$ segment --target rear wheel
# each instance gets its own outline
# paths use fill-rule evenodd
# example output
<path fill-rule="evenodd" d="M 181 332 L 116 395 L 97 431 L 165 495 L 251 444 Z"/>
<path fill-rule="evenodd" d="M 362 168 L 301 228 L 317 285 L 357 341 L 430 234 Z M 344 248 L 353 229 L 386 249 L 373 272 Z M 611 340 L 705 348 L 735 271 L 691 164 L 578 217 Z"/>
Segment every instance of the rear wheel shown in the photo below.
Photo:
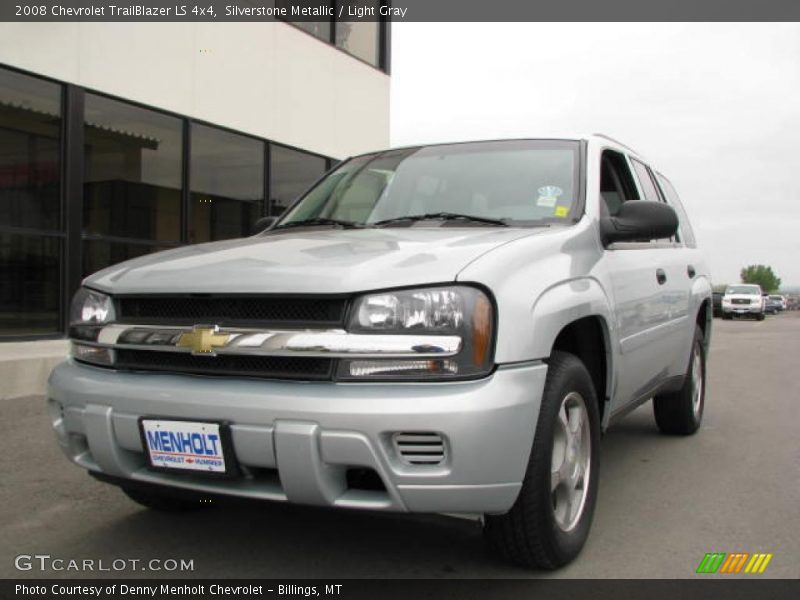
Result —
<path fill-rule="evenodd" d="M 523 566 L 554 569 L 569 563 L 582 549 L 590 530 L 597 494 L 600 422 L 597 400 L 591 377 L 582 362 L 571 353 L 554 352 L 549 363 L 547 378 L 528 466 L 519 496 L 508 514 L 486 516 L 484 530 L 487 539 L 505 559 Z"/>
<path fill-rule="evenodd" d="M 663 433 L 677 435 L 689 435 L 695 433 L 701 424 L 704 408 L 705 386 L 705 353 L 703 334 L 699 327 L 696 327 L 686 377 L 680 390 L 673 393 L 658 395 L 653 400 L 654 412 L 657 425 Z"/>
<path fill-rule="evenodd" d="M 147 508 L 163 512 L 182 512 L 198 510 L 203 507 L 199 499 L 191 499 L 187 497 L 178 497 L 165 493 L 137 488 L 121 487 L 122 491 L 131 499 L 135 502 Z"/>

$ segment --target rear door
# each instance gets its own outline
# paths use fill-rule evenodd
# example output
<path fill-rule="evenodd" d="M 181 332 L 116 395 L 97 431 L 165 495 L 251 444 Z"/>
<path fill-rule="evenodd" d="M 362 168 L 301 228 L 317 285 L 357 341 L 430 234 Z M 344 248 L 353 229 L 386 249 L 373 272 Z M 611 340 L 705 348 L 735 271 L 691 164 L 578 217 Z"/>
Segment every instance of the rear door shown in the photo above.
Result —
<path fill-rule="evenodd" d="M 654 172 L 655 179 L 665 200 L 676 212 L 679 218 L 679 230 L 677 238 L 680 258 L 678 269 L 684 269 L 689 281 L 688 291 L 686 300 L 687 304 L 686 335 L 688 339 L 685 343 L 683 368 L 685 363 L 694 334 L 695 328 L 695 317 L 700 306 L 707 296 L 698 295 L 694 290 L 707 287 L 695 285 L 698 280 L 710 278 L 705 261 L 697 245 L 694 233 L 683 205 L 672 183 L 660 173 Z"/>
<path fill-rule="evenodd" d="M 690 295 L 693 280 L 696 275 L 696 268 L 692 263 L 690 251 L 683 242 L 683 232 L 679 225 L 679 232 L 671 240 L 660 240 L 655 243 L 661 250 L 659 268 L 663 270 L 666 279 L 660 286 L 665 309 L 661 346 L 668 369 L 668 377 L 676 377 L 685 374 L 688 363 L 694 327 L 689 321 Z M 631 162 L 646 200 L 664 202 L 672 205 L 679 217 L 679 224 L 686 222 L 686 228 L 690 231 L 684 213 L 666 199 L 651 169 L 641 161 L 632 157 Z"/>

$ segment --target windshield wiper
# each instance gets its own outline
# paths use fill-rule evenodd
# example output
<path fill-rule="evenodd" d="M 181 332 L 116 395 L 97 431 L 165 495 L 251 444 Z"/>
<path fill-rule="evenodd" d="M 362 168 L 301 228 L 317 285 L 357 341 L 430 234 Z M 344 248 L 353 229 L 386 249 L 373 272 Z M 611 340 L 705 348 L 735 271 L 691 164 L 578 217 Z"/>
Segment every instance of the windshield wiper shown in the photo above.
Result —
<path fill-rule="evenodd" d="M 313 218 L 277 224 L 272 230 L 296 227 L 322 225 L 331 225 L 346 229 L 366 228 L 367 226 L 363 224 L 351 221 L 317 217 L 318 218 Z"/>
<path fill-rule="evenodd" d="M 503 220 L 472 215 L 446 212 L 439 212 L 435 213 L 428 213 L 416 215 L 411 215 L 382 220 L 371 224 L 377 227 L 399 222 L 414 222 L 428 220 L 457 221 L 467 221 L 486 224 L 490 225 L 507 227 L 508 223 Z"/>

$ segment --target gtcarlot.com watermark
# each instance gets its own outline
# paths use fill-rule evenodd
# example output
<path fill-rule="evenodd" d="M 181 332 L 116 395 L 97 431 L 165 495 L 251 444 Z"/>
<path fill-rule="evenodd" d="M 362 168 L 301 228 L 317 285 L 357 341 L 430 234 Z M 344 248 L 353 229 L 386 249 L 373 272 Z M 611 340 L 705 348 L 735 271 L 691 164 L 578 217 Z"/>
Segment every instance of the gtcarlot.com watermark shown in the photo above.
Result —
<path fill-rule="evenodd" d="M 154 558 L 150 559 L 130 558 L 97 559 L 87 558 L 80 559 L 56 557 L 46 554 L 20 554 L 15 557 L 14 562 L 15 568 L 20 571 L 91 572 L 151 571 L 156 572 L 189 572 L 194 571 L 194 559 Z"/>

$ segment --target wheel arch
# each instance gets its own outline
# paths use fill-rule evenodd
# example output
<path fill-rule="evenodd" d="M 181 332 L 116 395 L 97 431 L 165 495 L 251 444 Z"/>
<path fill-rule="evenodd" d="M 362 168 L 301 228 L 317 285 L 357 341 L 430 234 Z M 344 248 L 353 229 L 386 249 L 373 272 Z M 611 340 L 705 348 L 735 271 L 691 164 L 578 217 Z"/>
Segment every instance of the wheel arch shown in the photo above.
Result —
<path fill-rule="evenodd" d="M 556 350 L 569 352 L 581 359 L 592 377 L 600 411 L 601 423 L 607 423 L 608 404 L 612 396 L 615 383 L 614 374 L 614 335 L 610 325 L 613 321 L 608 299 L 603 289 L 595 279 L 583 278 L 562 283 L 549 289 L 540 296 L 533 308 L 535 345 L 537 354 L 546 359 Z"/>
<path fill-rule="evenodd" d="M 712 331 L 713 317 L 713 299 L 711 283 L 707 279 L 703 277 L 694 282 L 691 293 L 698 300 L 695 300 L 697 308 L 693 322 L 692 336 L 695 325 L 700 328 L 703 334 L 703 343 L 707 356 L 710 345 Z"/>
<path fill-rule="evenodd" d="M 601 423 L 605 423 L 606 412 L 611 395 L 612 367 L 613 363 L 608 332 L 608 326 L 604 318 L 598 315 L 590 315 L 568 323 L 562 328 L 553 343 L 551 351 L 559 351 L 568 352 L 580 359 L 590 374 L 597 397 Z"/>

